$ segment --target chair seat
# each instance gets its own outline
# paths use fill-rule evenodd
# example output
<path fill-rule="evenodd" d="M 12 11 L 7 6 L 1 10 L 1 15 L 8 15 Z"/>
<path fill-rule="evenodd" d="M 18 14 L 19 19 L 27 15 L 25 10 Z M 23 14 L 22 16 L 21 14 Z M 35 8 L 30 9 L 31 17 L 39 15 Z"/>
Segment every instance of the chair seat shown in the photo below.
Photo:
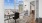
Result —
<path fill-rule="evenodd" d="M 16 19 L 19 19 L 14 17 L 13 16 L 14 21 Z"/>

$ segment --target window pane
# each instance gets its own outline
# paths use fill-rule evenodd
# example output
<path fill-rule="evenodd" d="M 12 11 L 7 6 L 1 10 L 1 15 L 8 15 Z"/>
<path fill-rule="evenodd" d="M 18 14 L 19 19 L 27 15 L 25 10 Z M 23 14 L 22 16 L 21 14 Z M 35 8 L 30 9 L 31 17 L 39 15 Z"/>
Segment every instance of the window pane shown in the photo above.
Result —
<path fill-rule="evenodd" d="M 14 0 L 4 0 L 4 5 L 5 9 L 8 9 L 10 6 L 10 9 L 13 9 L 14 7 Z"/>

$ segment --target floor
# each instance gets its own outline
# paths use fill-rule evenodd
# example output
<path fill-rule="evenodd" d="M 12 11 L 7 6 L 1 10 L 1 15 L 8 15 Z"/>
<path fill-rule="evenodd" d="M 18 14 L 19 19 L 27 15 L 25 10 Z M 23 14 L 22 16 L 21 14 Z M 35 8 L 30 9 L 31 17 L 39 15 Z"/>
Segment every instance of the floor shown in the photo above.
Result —
<path fill-rule="evenodd" d="M 18 23 L 31 23 L 32 20 L 32 23 L 35 21 L 33 21 L 34 17 L 32 14 L 29 16 L 24 16 L 23 19 L 17 19 L 16 23 L 17 22 Z M 5 20 L 5 23 L 15 23 L 15 19 L 14 21 L 14 19 L 8 19 L 10 20 Z"/>
<path fill-rule="evenodd" d="M 14 19 L 10 19 L 10 20 L 5 21 L 5 23 L 15 23 L 15 20 Z M 17 23 L 25 23 L 25 21 L 21 19 L 22 20 L 17 19 L 16 22 Z"/>
<path fill-rule="evenodd" d="M 31 22 L 34 18 L 34 17 L 31 13 L 31 16 L 24 16 L 24 18 L 22 19 L 18 19 L 17 18 L 16 23 L 30 23 L 30 20 Z M 11 19 L 4 21 L 4 23 L 15 23 L 15 20 L 14 19 Z M 38 18 L 40 19 L 36 18 L 35 22 L 33 21 L 35 23 L 42 23 L 42 18 Z"/>
<path fill-rule="evenodd" d="M 5 21 L 5 23 L 15 23 L 15 20 L 12 19 L 10 20 Z M 16 23 L 27 23 L 23 20 L 17 20 Z M 37 21 L 36 23 L 38 23 Z"/>

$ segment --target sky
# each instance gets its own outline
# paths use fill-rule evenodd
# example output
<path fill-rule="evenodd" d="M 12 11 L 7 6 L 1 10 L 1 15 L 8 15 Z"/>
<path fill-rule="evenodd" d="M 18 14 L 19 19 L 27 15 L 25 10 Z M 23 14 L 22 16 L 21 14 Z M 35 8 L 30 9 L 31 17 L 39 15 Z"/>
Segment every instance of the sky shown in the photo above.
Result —
<path fill-rule="evenodd" d="M 14 3 L 15 1 L 13 0 L 4 0 L 4 9 L 14 9 Z M 17 0 L 16 1 L 16 8 L 18 8 L 19 1 L 21 1 L 22 4 L 22 0 Z"/>

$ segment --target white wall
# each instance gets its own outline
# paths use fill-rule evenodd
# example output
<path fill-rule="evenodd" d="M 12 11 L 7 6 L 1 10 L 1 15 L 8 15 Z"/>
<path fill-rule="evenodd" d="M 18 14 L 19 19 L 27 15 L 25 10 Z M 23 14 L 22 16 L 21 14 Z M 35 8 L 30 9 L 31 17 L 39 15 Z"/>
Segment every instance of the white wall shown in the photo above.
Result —
<path fill-rule="evenodd" d="M 42 0 L 39 0 L 39 17 L 42 18 Z"/>
<path fill-rule="evenodd" d="M 0 23 L 4 23 L 4 15 L 3 4 L 3 0 L 0 0 Z"/>
<path fill-rule="evenodd" d="M 30 0 L 30 2 L 32 1 L 36 1 L 34 0 Z"/>

